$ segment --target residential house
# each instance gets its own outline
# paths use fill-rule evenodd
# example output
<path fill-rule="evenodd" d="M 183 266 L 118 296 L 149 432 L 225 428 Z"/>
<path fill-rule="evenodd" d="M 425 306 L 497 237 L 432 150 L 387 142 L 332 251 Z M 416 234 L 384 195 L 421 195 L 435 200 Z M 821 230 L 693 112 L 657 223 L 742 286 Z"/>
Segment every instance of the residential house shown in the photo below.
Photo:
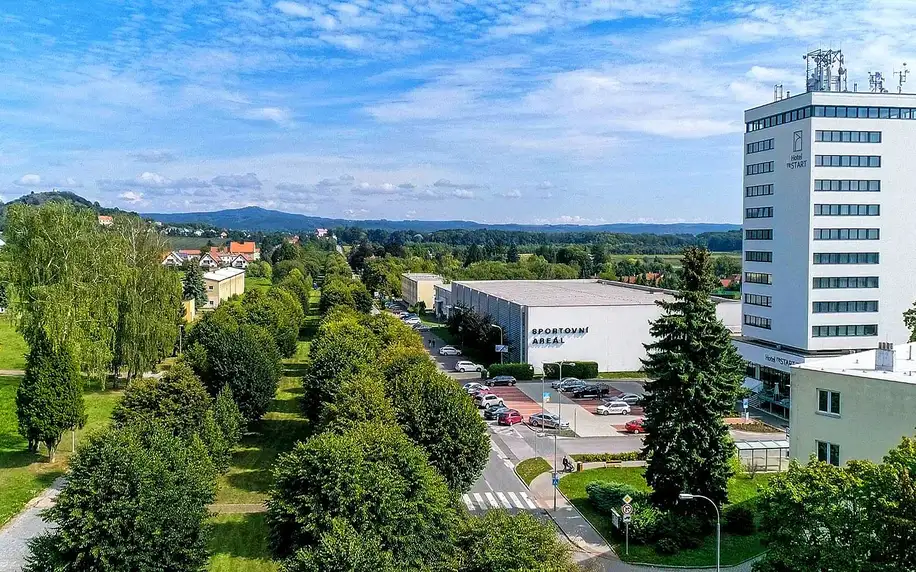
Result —
<path fill-rule="evenodd" d="M 188 260 L 188 256 L 178 251 L 172 251 L 167 253 L 163 259 L 162 265 L 172 267 L 180 267 Z"/>
<path fill-rule="evenodd" d="M 244 254 L 249 256 L 253 260 L 260 260 L 260 251 L 255 242 L 251 241 L 240 242 L 230 241 L 229 246 L 229 253 L 236 254 Z"/>
<path fill-rule="evenodd" d="M 244 254 L 236 254 L 238 255 L 233 255 L 229 262 L 229 266 L 236 268 L 246 269 L 252 260 L 248 255 Z"/>
<path fill-rule="evenodd" d="M 200 308 L 201 310 L 206 309 L 215 309 L 220 303 L 237 294 L 243 294 L 245 290 L 245 273 L 244 269 L 236 268 L 222 268 L 214 271 L 206 272 L 203 276 L 208 300 L 206 308 Z"/>
<path fill-rule="evenodd" d="M 111 226 L 114 224 L 113 217 L 108 215 L 98 215 L 98 224 L 105 226 Z"/>
<path fill-rule="evenodd" d="M 220 268 L 221 264 L 220 258 L 217 254 L 217 257 L 210 253 L 206 253 L 201 255 L 199 260 L 199 264 L 202 268 L 206 268 L 213 269 Z"/>
<path fill-rule="evenodd" d="M 329 233 L 328 229 L 321 228 L 317 228 L 316 231 L 316 235 L 318 238 L 322 238 L 327 237 Z"/>

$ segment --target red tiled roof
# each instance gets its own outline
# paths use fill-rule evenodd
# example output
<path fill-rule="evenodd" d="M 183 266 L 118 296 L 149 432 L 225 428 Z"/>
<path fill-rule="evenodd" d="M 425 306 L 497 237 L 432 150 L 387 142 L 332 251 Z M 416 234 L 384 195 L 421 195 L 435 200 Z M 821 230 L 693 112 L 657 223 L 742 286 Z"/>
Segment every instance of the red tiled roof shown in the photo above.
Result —
<path fill-rule="evenodd" d="M 239 254 L 254 254 L 257 250 L 256 243 L 253 241 L 247 241 L 242 243 L 231 241 L 229 245 L 229 252 Z"/>

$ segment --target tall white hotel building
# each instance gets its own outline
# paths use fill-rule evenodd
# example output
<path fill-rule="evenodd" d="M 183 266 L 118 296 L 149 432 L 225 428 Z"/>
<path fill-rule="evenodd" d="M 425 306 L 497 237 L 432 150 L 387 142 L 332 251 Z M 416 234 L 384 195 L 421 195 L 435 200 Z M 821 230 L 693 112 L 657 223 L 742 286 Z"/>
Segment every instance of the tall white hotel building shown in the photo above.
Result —
<path fill-rule="evenodd" d="M 749 365 L 745 384 L 756 392 L 751 405 L 787 418 L 791 402 L 789 366 L 815 358 L 876 348 L 879 341 L 902 343 L 910 337 L 901 315 L 916 301 L 916 95 L 887 93 L 878 82 L 870 92 L 846 91 L 841 53 L 820 51 L 809 54 L 808 91 L 745 111 L 742 335 L 734 342 Z"/>

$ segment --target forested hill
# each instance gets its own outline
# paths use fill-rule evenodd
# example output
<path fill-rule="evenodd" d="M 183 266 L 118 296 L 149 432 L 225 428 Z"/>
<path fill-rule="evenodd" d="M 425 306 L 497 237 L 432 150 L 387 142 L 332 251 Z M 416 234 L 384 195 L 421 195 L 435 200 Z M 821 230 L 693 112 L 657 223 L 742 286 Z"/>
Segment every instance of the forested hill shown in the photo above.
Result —
<path fill-rule="evenodd" d="M 54 191 L 31 193 L 22 196 L 6 203 L 0 203 L 0 228 L 5 227 L 6 214 L 8 207 L 13 204 L 23 204 L 37 206 L 53 201 L 67 202 L 94 210 L 100 214 L 104 214 L 109 215 L 121 212 L 129 212 L 114 208 L 109 208 L 101 206 L 98 202 L 92 202 L 87 199 L 69 191 Z"/>
<path fill-rule="evenodd" d="M 409 231 L 424 233 L 445 230 L 471 230 L 488 229 L 504 231 L 550 233 L 575 232 L 608 232 L 628 234 L 666 234 L 695 235 L 707 232 L 720 232 L 739 229 L 740 225 L 711 223 L 648 224 L 624 223 L 588 226 L 576 225 L 549 225 L 489 224 L 458 220 L 443 221 L 415 220 L 394 221 L 390 220 L 347 220 L 308 216 L 254 207 L 206 212 L 182 213 L 147 213 L 144 217 L 170 224 L 204 223 L 220 228 L 254 231 L 277 231 L 296 232 L 309 231 L 319 228 L 355 227 L 393 231 Z"/>

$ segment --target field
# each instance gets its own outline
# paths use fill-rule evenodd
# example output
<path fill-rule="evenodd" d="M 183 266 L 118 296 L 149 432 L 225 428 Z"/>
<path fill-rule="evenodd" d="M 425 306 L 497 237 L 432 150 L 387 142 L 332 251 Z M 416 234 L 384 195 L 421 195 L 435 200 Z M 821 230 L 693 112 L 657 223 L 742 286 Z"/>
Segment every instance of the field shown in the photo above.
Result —
<path fill-rule="evenodd" d="M 184 249 L 188 250 L 193 249 L 199 249 L 206 246 L 209 240 L 214 245 L 224 244 L 227 241 L 218 237 L 211 238 L 201 237 L 192 237 L 170 236 L 166 238 L 173 250 L 180 250 Z"/>
<path fill-rule="evenodd" d="M 633 258 L 639 259 L 648 258 L 651 260 L 657 257 L 664 262 L 672 265 L 676 269 L 681 267 L 681 255 L 677 254 L 668 254 L 656 255 L 650 254 L 646 255 L 640 254 L 609 254 L 607 257 L 608 262 L 616 263 L 622 260 Z M 714 258 L 724 256 L 740 261 L 741 257 L 741 253 L 733 252 L 713 252 L 709 254 Z"/>
<path fill-rule="evenodd" d="M 598 530 L 603 536 L 614 544 L 615 550 L 625 561 L 677 566 L 709 566 L 715 563 L 715 534 L 707 536 L 702 545 L 695 549 L 685 550 L 673 555 L 659 555 L 652 546 L 630 544 L 628 557 L 624 555 L 623 539 L 614 530 L 610 518 L 592 507 L 585 490 L 586 484 L 598 480 L 626 483 L 646 492 L 650 490 L 643 476 L 644 468 L 599 468 L 571 474 L 561 479 L 559 487 L 563 493 Z M 721 559 L 724 566 L 737 564 L 765 551 L 760 535 L 740 536 L 723 533 Z M 764 485 L 772 478 L 772 474 L 758 474 L 754 479 L 735 477 L 729 481 L 728 492 L 730 504 L 735 504 L 750 500 L 757 495 L 758 487 Z"/>
<path fill-rule="evenodd" d="M 245 290 L 250 291 L 256 289 L 267 290 L 271 288 L 272 284 L 271 280 L 269 278 L 257 277 L 259 278 L 250 277 L 246 275 L 245 280 Z"/>
<path fill-rule="evenodd" d="M 20 333 L 15 328 L 11 320 L 4 316 L 0 316 L 0 370 L 24 370 L 25 366 L 25 357 L 28 351 L 28 347 Z"/>
<path fill-rule="evenodd" d="M 65 471 L 67 459 L 72 453 L 71 435 L 66 433 L 58 450 L 57 458 L 54 463 L 48 463 L 45 453 L 33 454 L 26 451 L 26 441 L 19 435 L 16 415 L 15 396 L 21 378 L 17 376 L 0 377 L 0 526 L 21 510 L 25 504 L 48 486 Z M 104 426 L 109 422 L 112 411 L 121 395 L 121 391 L 106 391 L 90 390 L 85 393 L 86 412 L 88 417 L 87 425 L 76 433 L 77 446 L 87 434 Z"/>

